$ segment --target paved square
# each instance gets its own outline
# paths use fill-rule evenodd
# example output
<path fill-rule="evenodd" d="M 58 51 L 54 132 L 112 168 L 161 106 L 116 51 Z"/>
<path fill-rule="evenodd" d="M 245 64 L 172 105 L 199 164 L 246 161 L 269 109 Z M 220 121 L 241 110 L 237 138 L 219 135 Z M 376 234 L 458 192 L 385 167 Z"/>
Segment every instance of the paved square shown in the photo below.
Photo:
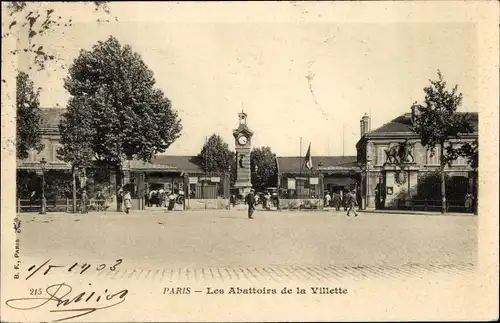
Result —
<path fill-rule="evenodd" d="M 120 267 L 123 276 L 141 275 L 151 278 L 159 274 L 171 280 L 174 276 L 213 277 L 234 276 L 251 277 L 258 275 L 296 276 L 297 268 L 302 269 L 304 277 L 315 276 L 326 278 L 340 273 L 341 269 L 362 269 L 369 273 L 393 270 L 397 272 L 405 268 L 450 268 L 473 267 L 476 262 L 477 250 L 477 216 L 438 216 L 379 214 L 361 213 L 359 217 L 346 217 L 344 212 L 273 212 L 257 211 L 253 220 L 247 219 L 245 211 L 217 211 L 153 212 L 134 212 L 128 215 L 119 213 L 78 215 L 64 214 L 49 214 L 42 216 L 31 214 L 20 214 L 23 225 L 20 237 L 21 255 L 25 262 L 51 259 L 69 264 L 76 261 L 93 263 L 110 262 L 120 257 L 124 260 Z"/>

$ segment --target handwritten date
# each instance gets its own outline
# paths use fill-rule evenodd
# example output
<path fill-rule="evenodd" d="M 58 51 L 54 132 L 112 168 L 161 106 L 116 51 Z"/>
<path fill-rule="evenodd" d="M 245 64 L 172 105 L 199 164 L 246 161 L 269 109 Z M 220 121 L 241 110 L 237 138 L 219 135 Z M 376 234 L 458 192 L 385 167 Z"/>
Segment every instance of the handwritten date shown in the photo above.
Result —
<path fill-rule="evenodd" d="M 48 264 L 51 262 L 51 258 L 44 263 L 40 265 L 33 265 L 28 268 L 28 272 L 31 273 L 26 277 L 26 281 L 43 269 L 45 269 L 42 275 L 47 275 L 52 269 L 59 268 L 59 270 L 63 270 L 66 266 L 62 265 L 56 265 Z M 93 266 L 87 263 L 81 263 L 75 262 L 66 270 L 69 272 L 79 272 L 79 274 L 83 274 Z M 95 267 L 95 271 L 101 271 L 107 268 L 111 271 L 115 271 L 117 268 L 123 261 L 122 259 L 117 259 L 114 264 L 113 264 L 108 267 L 103 263 Z"/>

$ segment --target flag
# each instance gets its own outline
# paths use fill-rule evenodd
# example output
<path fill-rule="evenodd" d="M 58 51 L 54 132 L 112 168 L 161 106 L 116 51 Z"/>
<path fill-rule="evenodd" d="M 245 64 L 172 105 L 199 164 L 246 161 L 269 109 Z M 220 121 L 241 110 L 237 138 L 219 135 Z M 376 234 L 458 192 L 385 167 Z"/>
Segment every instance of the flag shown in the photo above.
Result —
<path fill-rule="evenodd" d="M 310 143 L 305 157 L 303 162 L 304 166 L 310 170 L 311 170 L 313 166 L 312 162 L 311 153 L 311 145 Z"/>

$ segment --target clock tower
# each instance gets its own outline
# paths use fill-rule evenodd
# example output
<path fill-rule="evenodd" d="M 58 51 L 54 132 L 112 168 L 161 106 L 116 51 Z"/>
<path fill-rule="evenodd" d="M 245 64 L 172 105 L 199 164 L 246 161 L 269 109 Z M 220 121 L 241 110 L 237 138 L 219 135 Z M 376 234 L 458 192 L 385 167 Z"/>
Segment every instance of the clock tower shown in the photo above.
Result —
<path fill-rule="evenodd" d="M 244 196 L 249 193 L 251 186 L 250 151 L 251 153 L 251 139 L 254 133 L 247 127 L 247 114 L 243 111 L 238 114 L 239 118 L 239 125 L 237 129 L 233 130 L 233 135 L 235 139 L 236 155 L 236 163 L 237 171 L 235 187 L 239 189 L 239 193 Z"/>

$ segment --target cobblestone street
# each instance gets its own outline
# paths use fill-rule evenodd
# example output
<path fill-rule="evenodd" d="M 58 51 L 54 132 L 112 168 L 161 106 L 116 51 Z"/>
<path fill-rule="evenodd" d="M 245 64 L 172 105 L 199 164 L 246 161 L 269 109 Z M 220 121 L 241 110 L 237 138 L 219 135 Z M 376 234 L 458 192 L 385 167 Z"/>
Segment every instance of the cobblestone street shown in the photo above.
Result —
<path fill-rule="evenodd" d="M 346 278 L 361 280 L 372 277 L 391 278 L 418 276 L 438 272 L 456 274 L 471 272 L 475 269 L 477 250 L 477 216 L 454 216 L 392 215 L 361 213 L 359 217 L 347 217 L 341 212 L 257 212 L 254 220 L 248 220 L 244 211 L 220 211 L 158 212 L 136 212 L 129 215 L 116 213 L 83 215 L 53 214 L 42 216 L 31 214 L 20 214 L 23 227 L 20 237 L 20 245 L 23 262 L 26 266 L 51 259 L 51 263 L 68 266 L 75 262 L 93 264 L 112 263 L 120 257 L 123 261 L 116 271 L 94 271 L 94 275 L 113 280 L 131 279 L 156 282 L 183 281 L 229 281 L 236 280 L 257 281 L 269 280 L 277 282 L 294 281 L 320 281 Z"/>

